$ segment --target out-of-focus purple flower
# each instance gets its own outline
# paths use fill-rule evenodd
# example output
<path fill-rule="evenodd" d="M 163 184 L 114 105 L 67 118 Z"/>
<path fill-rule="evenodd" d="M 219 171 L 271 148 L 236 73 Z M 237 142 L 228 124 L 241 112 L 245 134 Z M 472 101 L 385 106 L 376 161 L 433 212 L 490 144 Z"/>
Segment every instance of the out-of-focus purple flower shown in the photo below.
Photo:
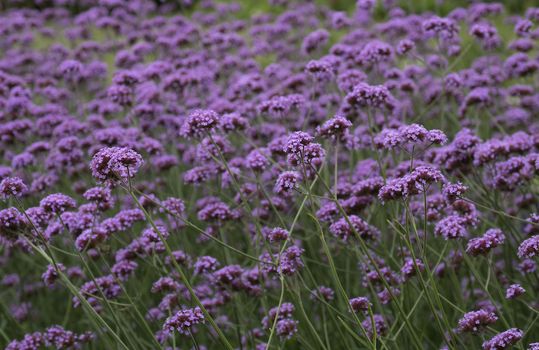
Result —
<path fill-rule="evenodd" d="M 337 140 L 341 139 L 345 132 L 352 126 L 351 122 L 341 115 L 337 115 L 327 121 L 322 125 L 317 128 L 317 132 L 321 137 L 334 139 Z"/>
<path fill-rule="evenodd" d="M 473 25 L 470 30 L 470 34 L 476 38 L 480 41 L 484 49 L 490 49 L 498 47 L 501 43 L 501 40 L 495 27 L 487 23 L 479 23 Z"/>
<path fill-rule="evenodd" d="M 372 338 L 374 334 L 374 329 L 376 332 L 377 336 L 383 336 L 388 331 L 388 327 L 385 320 L 383 316 L 378 314 L 374 314 L 373 316 L 373 322 L 371 319 L 370 317 L 367 317 L 362 323 L 363 328 L 365 329 L 369 338 Z M 374 320 L 374 326 L 373 323 Z"/>
<path fill-rule="evenodd" d="M 309 134 L 305 132 L 300 131 L 296 131 L 289 136 L 283 149 L 285 153 L 290 154 L 298 154 L 303 152 L 306 146 L 308 146 L 315 138 Z"/>
<path fill-rule="evenodd" d="M 380 236 L 380 231 L 370 225 L 365 221 L 359 217 L 355 215 L 349 215 L 348 219 L 343 217 L 334 223 L 329 227 L 329 230 L 332 234 L 346 242 L 352 235 L 353 238 L 355 234 L 359 235 L 363 239 L 375 240 Z"/>
<path fill-rule="evenodd" d="M 402 147 L 409 144 L 412 145 L 416 145 L 426 144 L 426 146 L 430 146 L 432 144 L 443 144 L 447 142 L 447 138 L 442 131 L 434 129 L 429 131 L 424 127 L 418 124 L 412 124 L 408 125 L 404 125 L 396 129 L 384 129 L 380 134 L 375 137 L 375 143 L 379 148 L 393 149 L 397 147 Z"/>
<path fill-rule="evenodd" d="M 311 291 L 311 299 L 315 300 L 319 298 L 328 302 L 334 299 L 335 296 L 335 292 L 331 288 L 324 286 L 320 286 Z"/>
<path fill-rule="evenodd" d="M 59 215 L 67 210 L 76 206 L 76 203 L 74 199 L 64 194 L 60 193 L 52 194 L 44 198 L 40 202 L 40 206 L 46 211 L 54 214 Z"/>
<path fill-rule="evenodd" d="M 264 228 L 263 227 L 262 232 L 267 240 L 272 243 L 284 241 L 289 237 L 289 232 L 285 229 L 278 227 L 274 227 L 276 228 Z"/>
<path fill-rule="evenodd" d="M 519 258 L 532 258 L 537 255 L 539 254 L 539 235 L 535 235 L 525 240 L 519 245 L 518 250 L 518 254 Z"/>
<path fill-rule="evenodd" d="M 359 312 L 361 311 L 366 313 L 371 306 L 371 303 L 367 297 L 356 297 L 349 300 L 349 302 L 351 307 L 354 312 Z"/>
<path fill-rule="evenodd" d="M 434 232 L 436 235 L 441 236 L 446 240 L 453 239 L 458 239 L 463 238 L 468 236 L 468 232 L 465 225 L 466 221 L 465 218 L 455 215 L 451 215 L 441 220 L 436 224 Z"/>
<path fill-rule="evenodd" d="M 282 319 L 277 322 L 276 328 L 276 332 L 278 336 L 284 339 L 291 339 L 297 332 L 297 327 L 298 321 L 291 319 Z"/>
<path fill-rule="evenodd" d="M 431 36 L 437 36 L 441 39 L 450 41 L 455 39 L 459 34 L 459 28 L 455 22 L 448 18 L 442 18 L 435 16 L 426 20 L 422 23 L 422 27 L 424 32 Z"/>
<path fill-rule="evenodd" d="M 477 333 L 484 328 L 496 322 L 498 318 L 495 314 L 482 309 L 465 313 L 458 323 L 458 331 L 462 333 L 467 332 Z"/>
<path fill-rule="evenodd" d="M 459 182 L 454 184 L 450 183 L 447 183 L 443 185 L 442 190 L 443 195 L 445 199 L 448 203 L 452 203 L 456 200 L 460 198 L 468 189 L 469 188 Z"/>
<path fill-rule="evenodd" d="M 415 43 L 412 41 L 408 39 L 404 39 L 400 41 L 397 44 L 396 50 L 397 54 L 401 55 L 405 55 L 407 53 L 411 51 L 415 48 Z"/>
<path fill-rule="evenodd" d="M 304 38 L 301 49 L 303 53 L 307 55 L 315 51 L 326 44 L 329 38 L 329 32 L 323 29 L 319 29 L 310 33 Z"/>
<path fill-rule="evenodd" d="M 473 256 L 481 255 L 485 255 L 493 249 L 500 245 L 504 243 L 505 237 L 500 229 L 488 229 L 483 236 L 476 238 L 471 239 L 468 243 L 466 250 L 467 253 Z"/>
<path fill-rule="evenodd" d="M 105 211 L 111 208 L 114 204 L 114 199 L 110 189 L 106 187 L 94 187 L 89 189 L 84 192 L 83 197 L 87 200 L 92 202 L 96 204 L 99 210 Z"/>
<path fill-rule="evenodd" d="M 8 177 L 3 179 L 0 183 L 0 196 L 4 199 L 11 197 L 21 197 L 28 189 L 24 182 L 20 178 L 16 177 Z"/>
<path fill-rule="evenodd" d="M 402 177 L 389 180 L 384 186 L 380 188 L 378 195 L 379 199 L 385 202 L 386 201 L 398 199 L 405 199 L 412 195 L 424 192 L 430 184 L 443 181 L 445 178 L 439 170 L 433 167 L 427 166 L 419 166 L 410 173 Z"/>
<path fill-rule="evenodd" d="M 184 121 L 180 131 L 180 134 L 185 137 L 199 137 L 209 132 L 218 125 L 220 117 L 215 111 L 211 110 L 202 110 L 198 109 L 193 111 L 188 115 Z"/>
<path fill-rule="evenodd" d="M 59 277 L 56 267 L 53 265 L 49 264 L 46 271 L 42 274 L 42 278 L 45 284 L 45 285 L 50 287 L 53 286 L 56 281 Z M 58 270 L 62 271 L 62 272 L 66 270 L 66 268 L 63 264 L 59 263 L 55 266 L 57 266 Z"/>
<path fill-rule="evenodd" d="M 219 266 L 221 264 L 214 257 L 208 256 L 201 256 L 203 257 L 198 258 L 194 265 L 194 270 L 196 274 L 202 274 L 214 272 Z"/>
<path fill-rule="evenodd" d="M 164 324 L 163 328 L 166 332 L 171 333 L 175 330 L 182 334 L 190 334 L 194 326 L 204 323 L 205 319 L 204 315 L 199 307 L 196 307 L 191 309 L 184 309 L 179 311 L 175 314 L 167 319 Z"/>
<path fill-rule="evenodd" d="M 405 259 L 404 264 L 401 268 L 401 275 L 403 276 L 404 280 L 406 280 L 410 278 L 416 274 L 418 269 L 420 273 L 424 270 L 425 266 L 421 259 L 415 258 L 415 264 L 413 259 L 409 257 L 408 257 L 406 258 Z"/>
<path fill-rule="evenodd" d="M 301 175 L 295 171 L 285 171 L 280 174 L 276 182 L 274 189 L 276 193 L 281 194 L 287 194 L 299 188 L 299 183 L 301 179 Z"/>
<path fill-rule="evenodd" d="M 386 87 L 381 85 L 376 86 L 372 86 L 365 83 L 360 83 L 355 86 L 351 92 L 346 95 L 345 99 L 350 105 L 365 108 L 365 107 L 376 108 L 385 108 L 392 110 L 397 106 L 394 98 Z"/>
<path fill-rule="evenodd" d="M 513 299 L 518 297 L 526 292 L 524 288 L 518 284 L 511 284 L 506 290 L 506 298 L 509 299 Z"/>
<path fill-rule="evenodd" d="M 160 208 L 160 211 L 165 212 L 167 212 L 175 216 L 180 216 L 184 214 L 185 212 L 185 204 L 183 200 L 179 198 L 170 197 L 161 202 L 163 208 Z"/>
<path fill-rule="evenodd" d="M 483 350 L 499 350 L 506 349 L 517 343 L 524 336 L 524 332 L 517 328 L 512 328 L 496 335 L 489 340 L 483 343 L 482 346 Z"/>
<path fill-rule="evenodd" d="M 260 150 L 255 150 L 251 151 L 246 157 L 245 161 L 245 165 L 250 169 L 258 172 L 262 171 L 268 167 L 269 165 L 269 161 L 267 156 L 263 154 L 264 153 Z"/>
<path fill-rule="evenodd" d="M 126 179 L 135 175 L 143 163 L 142 157 L 132 149 L 123 147 L 106 147 L 99 150 L 93 157 L 90 166 L 94 178 L 101 182 L 114 181 L 120 178 Z"/>

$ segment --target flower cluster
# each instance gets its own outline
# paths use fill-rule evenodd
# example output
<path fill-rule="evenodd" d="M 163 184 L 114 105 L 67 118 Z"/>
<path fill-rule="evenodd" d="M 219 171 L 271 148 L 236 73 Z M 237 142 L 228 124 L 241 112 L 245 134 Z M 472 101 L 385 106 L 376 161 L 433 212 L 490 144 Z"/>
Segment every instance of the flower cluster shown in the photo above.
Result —
<path fill-rule="evenodd" d="M 204 323 L 204 316 L 200 308 L 198 307 L 191 309 L 184 309 L 179 311 L 172 316 L 167 318 L 163 326 L 163 329 L 168 332 L 172 332 L 177 331 L 181 334 L 188 334 L 192 331 L 193 327 L 199 324 Z"/>
<path fill-rule="evenodd" d="M 132 0 L 36 1 L 0 0 L 0 261 L 0 345 L 10 349 L 305 349 L 399 348 L 472 349 L 538 348 L 539 322 L 535 322 L 539 219 L 538 179 L 539 173 L 539 8 L 531 1 L 449 1 L 425 8 L 420 1 L 388 0 L 328 1 L 320 0 L 188 0 L 174 1 Z"/>

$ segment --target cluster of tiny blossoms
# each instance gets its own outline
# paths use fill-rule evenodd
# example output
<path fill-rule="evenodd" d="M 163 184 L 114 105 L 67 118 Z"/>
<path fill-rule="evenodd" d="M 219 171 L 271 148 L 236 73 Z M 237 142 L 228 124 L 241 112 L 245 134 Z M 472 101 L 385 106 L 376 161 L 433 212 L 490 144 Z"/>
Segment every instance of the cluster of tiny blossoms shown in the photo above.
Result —
<path fill-rule="evenodd" d="M 533 1 L 476 2 L 438 1 L 434 12 L 416 11 L 419 1 L 199 0 L 161 1 L 145 0 L 23 1 L 7 0 L 0 7 L 0 348 L 11 350 L 45 349 L 312 349 L 539 349 L 538 297 L 539 219 L 539 78 L 539 7 L 525 7 Z"/>

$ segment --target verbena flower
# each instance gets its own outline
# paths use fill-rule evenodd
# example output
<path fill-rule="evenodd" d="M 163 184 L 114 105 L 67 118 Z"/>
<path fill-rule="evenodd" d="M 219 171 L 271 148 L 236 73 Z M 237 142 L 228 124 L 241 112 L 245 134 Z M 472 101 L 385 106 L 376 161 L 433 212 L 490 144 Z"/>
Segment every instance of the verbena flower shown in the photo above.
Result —
<path fill-rule="evenodd" d="M 519 245 L 518 250 L 518 254 L 519 258 L 532 258 L 538 254 L 539 254 L 539 235 L 535 235 L 535 236 L 529 238 L 525 240 Z"/>
<path fill-rule="evenodd" d="M 476 333 L 488 326 L 496 322 L 498 318 L 495 314 L 482 309 L 479 310 L 468 312 L 459 320 L 458 325 L 458 332 L 467 332 Z"/>
<path fill-rule="evenodd" d="M 203 135 L 209 132 L 217 126 L 219 121 L 219 115 L 215 111 L 211 110 L 202 110 L 198 109 L 193 111 L 186 117 L 180 130 L 180 134 L 185 137 L 198 137 Z"/>
<path fill-rule="evenodd" d="M 367 297 L 356 297 L 349 300 L 349 302 L 351 307 L 354 312 L 361 312 L 359 311 L 366 312 L 371 307 L 371 303 Z"/>
<path fill-rule="evenodd" d="M 0 183 L 0 196 L 4 199 L 11 197 L 21 197 L 29 189 L 25 184 L 22 179 L 15 177 L 8 177 L 3 179 Z"/>
<path fill-rule="evenodd" d="M 505 237 L 500 229 L 488 229 L 483 236 L 476 238 L 471 239 L 468 243 L 466 250 L 467 253 L 473 256 L 481 255 L 485 255 L 493 249 L 504 243 Z"/>
<path fill-rule="evenodd" d="M 519 329 L 515 328 L 510 329 L 500 333 L 493 337 L 489 340 L 483 343 L 482 348 L 485 350 L 494 350 L 505 349 L 510 347 L 515 344 L 520 340 L 521 340 L 524 335 L 523 331 Z"/>
<path fill-rule="evenodd" d="M 135 151 L 129 148 L 113 147 L 100 149 L 93 157 L 90 166 L 93 176 L 100 182 L 115 181 L 119 179 L 126 179 L 135 175 L 143 163 L 142 157 Z"/>
<path fill-rule="evenodd" d="M 175 314 L 167 319 L 164 324 L 163 327 L 164 330 L 171 333 L 177 331 L 181 334 L 188 334 L 192 331 L 193 327 L 206 321 L 204 315 L 199 307 L 196 307 L 191 309 L 184 309 L 179 311 Z"/>
<path fill-rule="evenodd" d="M 513 299 L 525 293 L 526 292 L 525 289 L 518 284 L 513 284 L 509 286 L 506 291 L 506 298 L 509 299 Z"/>

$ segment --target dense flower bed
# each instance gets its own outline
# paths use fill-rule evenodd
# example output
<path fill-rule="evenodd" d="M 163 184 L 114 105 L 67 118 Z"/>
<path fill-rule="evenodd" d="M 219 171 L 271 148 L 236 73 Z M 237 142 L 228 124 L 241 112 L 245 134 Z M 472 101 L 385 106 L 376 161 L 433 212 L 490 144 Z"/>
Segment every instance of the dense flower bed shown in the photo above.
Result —
<path fill-rule="evenodd" d="M 538 72 L 539 7 L 511 16 L 500 3 L 478 3 L 451 11 L 447 16 L 407 13 L 394 1 L 359 0 L 348 13 L 307 1 L 269 1 L 268 10 L 240 20 L 241 4 L 209 1 L 162 3 L 146 0 L 91 0 L 81 2 L 77 13 L 69 1 L 0 11 L 0 286 L 0 344 L 9 349 L 470 349 L 539 349 L 539 316 L 537 258 L 539 254 L 539 114 Z"/>

